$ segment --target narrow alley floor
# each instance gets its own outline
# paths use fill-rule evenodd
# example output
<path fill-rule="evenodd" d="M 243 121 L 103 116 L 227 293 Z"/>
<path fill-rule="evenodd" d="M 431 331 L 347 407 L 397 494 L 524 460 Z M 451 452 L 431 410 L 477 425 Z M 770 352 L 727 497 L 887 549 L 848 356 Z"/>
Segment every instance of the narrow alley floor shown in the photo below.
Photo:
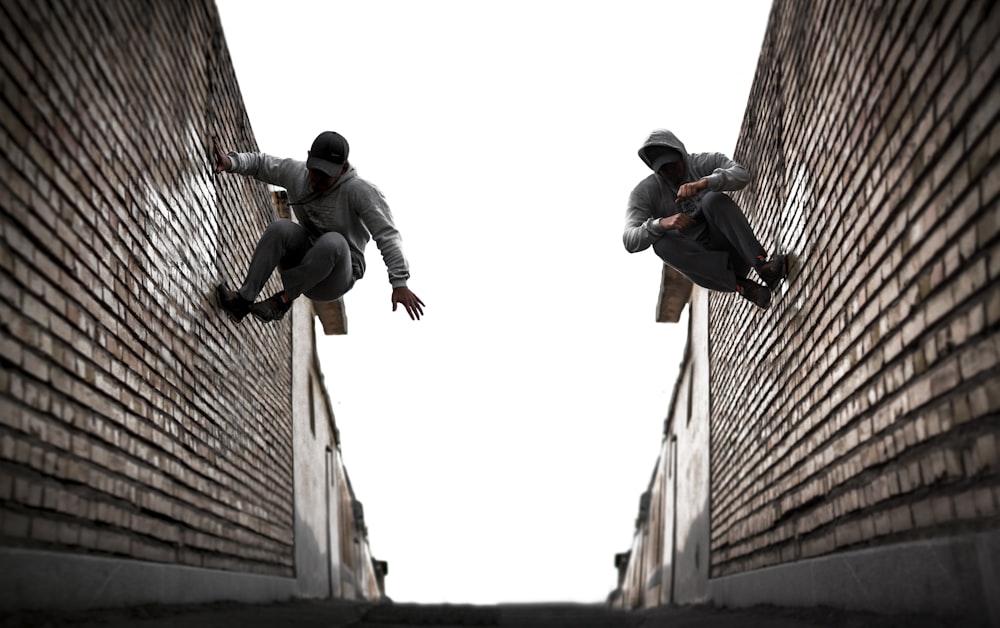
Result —
<path fill-rule="evenodd" d="M 963 618 L 892 616 L 820 608 L 816 609 L 761 607 L 745 609 L 729 609 L 698 606 L 663 608 L 632 612 L 613 610 L 600 605 L 564 604 L 516 604 L 492 606 L 452 605 L 424 605 L 399 603 L 365 604 L 342 601 L 296 601 L 286 603 L 262 605 L 226 603 L 191 606 L 150 606 L 69 613 L 41 612 L 0 613 L 0 628 L 54 628 L 60 626 L 79 628 L 284 628 L 398 628 L 418 626 L 443 628 L 473 626 L 536 628 L 788 628 L 832 627 L 843 628 L 944 628 L 988 626 Z"/>

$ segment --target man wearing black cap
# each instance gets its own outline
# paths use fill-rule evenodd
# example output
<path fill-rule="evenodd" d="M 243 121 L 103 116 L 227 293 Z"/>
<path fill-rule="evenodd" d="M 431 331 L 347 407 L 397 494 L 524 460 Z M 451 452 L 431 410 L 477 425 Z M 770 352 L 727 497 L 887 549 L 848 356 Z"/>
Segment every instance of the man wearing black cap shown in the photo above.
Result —
<path fill-rule="evenodd" d="M 303 294 L 315 301 L 333 301 L 344 295 L 365 272 L 364 249 L 370 238 L 374 238 L 385 262 L 392 290 L 393 311 L 401 304 L 412 319 L 420 319 L 424 303 L 407 287 L 409 269 L 401 247 L 401 240 L 384 197 L 376 187 L 360 178 L 348 160 L 349 146 L 345 137 L 327 130 L 315 138 L 306 161 L 276 158 L 262 153 L 225 153 L 214 139 L 212 152 L 216 172 L 232 172 L 285 188 L 297 221 L 278 219 L 268 225 L 255 248 L 245 280 L 238 290 L 232 290 L 224 283 L 216 288 L 218 303 L 236 323 L 250 313 L 262 321 L 280 320 L 289 309 L 294 299 Z M 254 301 L 276 267 L 285 289 L 259 303 Z"/>
<path fill-rule="evenodd" d="M 626 250 L 633 253 L 651 247 L 664 262 L 700 286 L 713 290 L 738 293 L 759 307 L 768 308 L 772 292 L 788 274 L 786 255 L 777 255 L 768 260 L 764 249 L 754 234 L 742 210 L 724 191 L 742 189 L 749 181 L 749 174 L 742 166 L 720 153 L 687 153 L 683 144 L 668 130 L 653 131 L 639 151 L 640 157 L 654 172 L 636 186 L 630 196 L 623 239 Z M 761 285 L 747 278 L 752 267 L 767 286 Z"/>

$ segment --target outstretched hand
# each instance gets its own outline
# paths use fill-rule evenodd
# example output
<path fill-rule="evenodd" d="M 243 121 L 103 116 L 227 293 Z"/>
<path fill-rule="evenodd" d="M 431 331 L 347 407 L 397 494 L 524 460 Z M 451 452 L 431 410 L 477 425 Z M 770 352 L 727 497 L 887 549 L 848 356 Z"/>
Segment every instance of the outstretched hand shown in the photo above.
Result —
<path fill-rule="evenodd" d="M 394 312 L 397 310 L 397 305 L 401 303 L 412 320 L 419 320 L 423 313 L 423 309 L 424 303 L 411 291 L 405 286 L 393 288 L 392 293 L 392 308 Z"/>
<path fill-rule="evenodd" d="M 232 161 L 228 154 L 221 149 L 216 136 L 213 136 L 212 141 L 212 149 L 209 156 L 214 159 L 215 165 L 214 171 L 217 173 L 230 170 L 232 167 Z"/>

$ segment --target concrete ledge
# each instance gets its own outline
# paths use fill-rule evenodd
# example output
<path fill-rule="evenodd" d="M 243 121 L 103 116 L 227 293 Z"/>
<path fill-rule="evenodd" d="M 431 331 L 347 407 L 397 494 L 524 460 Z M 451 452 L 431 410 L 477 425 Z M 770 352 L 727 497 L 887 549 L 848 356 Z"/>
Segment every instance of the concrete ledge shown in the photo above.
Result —
<path fill-rule="evenodd" d="M 841 553 L 709 580 L 708 584 L 709 598 L 715 604 L 731 607 L 745 607 L 758 604 L 771 604 L 783 606 L 825 606 L 890 614 L 920 614 L 964 617 L 986 625 L 1000 626 L 1000 551 L 1000 529 L 986 533 L 906 543 Z"/>
<path fill-rule="evenodd" d="M 656 323 L 674 323 L 678 322 L 683 309 L 690 299 L 693 286 L 692 282 L 679 272 L 664 264 L 661 273 L 661 282 L 656 309 Z"/>
<path fill-rule="evenodd" d="M 309 301 L 312 305 L 312 309 L 321 322 L 325 335 L 347 335 L 347 318 L 343 298 L 331 302 L 321 302 Z"/>
<path fill-rule="evenodd" d="M 0 547 L 0 609 L 11 611 L 40 609 L 59 610 L 75 610 L 129 606 L 143 604 L 188 604 L 224 601 L 259 603 L 287 600 L 296 596 L 297 584 L 295 579 L 139 561 Z"/>

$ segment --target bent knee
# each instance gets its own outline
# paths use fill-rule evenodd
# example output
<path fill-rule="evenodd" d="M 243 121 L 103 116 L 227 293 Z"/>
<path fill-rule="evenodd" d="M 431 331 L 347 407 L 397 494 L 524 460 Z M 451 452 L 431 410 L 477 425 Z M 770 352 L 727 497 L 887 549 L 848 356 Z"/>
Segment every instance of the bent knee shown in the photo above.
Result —
<path fill-rule="evenodd" d="M 700 205 L 702 213 L 709 216 L 730 213 L 734 211 L 741 211 L 739 207 L 733 199 L 725 193 L 712 191 L 704 194 L 700 201 Z"/>
<path fill-rule="evenodd" d="M 657 240 L 653 242 L 652 247 L 654 253 L 664 261 L 669 262 L 683 255 L 686 243 L 682 241 L 683 236 L 678 231 L 672 231 L 665 234 Z"/>
<path fill-rule="evenodd" d="M 304 228 L 291 220 L 282 218 L 273 221 L 267 225 L 264 232 L 271 234 L 285 236 L 304 234 Z"/>
<path fill-rule="evenodd" d="M 347 248 L 348 245 L 345 237 L 341 234 L 337 232 L 327 232 L 318 237 L 315 242 L 314 246 L 319 246 L 325 249 L 336 249 Z"/>
<path fill-rule="evenodd" d="M 342 234 L 335 232 L 327 232 L 318 237 L 313 244 L 312 248 L 318 253 L 322 254 L 335 263 L 339 260 L 348 257 L 350 253 L 349 245 L 346 239 Z"/>

